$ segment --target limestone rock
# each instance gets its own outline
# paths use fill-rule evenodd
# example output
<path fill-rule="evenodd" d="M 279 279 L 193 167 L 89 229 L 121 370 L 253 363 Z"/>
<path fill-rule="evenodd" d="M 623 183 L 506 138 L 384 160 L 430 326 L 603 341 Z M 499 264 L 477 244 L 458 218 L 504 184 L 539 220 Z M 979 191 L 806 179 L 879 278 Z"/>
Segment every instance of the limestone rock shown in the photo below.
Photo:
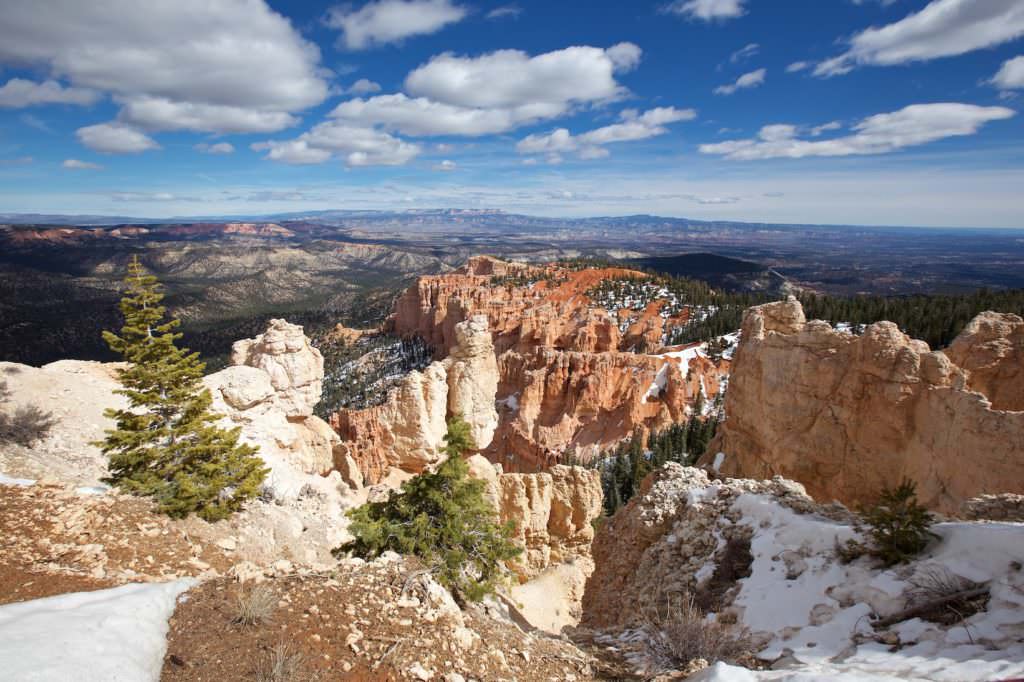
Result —
<path fill-rule="evenodd" d="M 745 315 L 741 340 L 735 353 L 725 407 L 727 417 L 702 462 L 727 476 L 769 477 L 777 474 L 802 482 L 815 498 L 855 505 L 872 503 L 881 489 L 905 477 L 917 482 L 918 498 L 929 508 L 954 514 L 966 499 L 987 493 L 1024 492 L 1024 419 L 1020 376 L 1024 323 L 1014 316 L 983 313 L 970 324 L 945 353 L 931 351 L 925 343 L 909 338 L 890 322 L 871 324 L 860 337 L 839 331 L 822 321 L 804 322 L 800 303 L 792 300 L 750 308 Z"/>
<path fill-rule="evenodd" d="M 478 315 L 456 325 L 455 330 L 457 343 L 444 363 L 447 373 L 449 414 L 459 414 L 469 425 L 474 442 L 479 449 L 486 448 L 490 444 L 498 424 L 498 415 L 495 405 L 499 376 L 497 363 L 486 316 Z"/>
<path fill-rule="evenodd" d="M 1016 315 L 985 312 L 974 318 L 957 337 L 945 352 L 952 362 L 967 372 L 969 389 L 985 394 L 995 410 L 1024 411 L 1024 319 Z"/>
<path fill-rule="evenodd" d="M 268 329 L 256 338 L 237 341 L 232 347 L 231 364 L 236 365 L 246 365 L 258 368 L 267 373 L 287 416 L 294 417 L 311 415 L 314 407 L 321 397 L 324 368 L 323 358 L 318 349 L 312 347 L 301 326 L 291 324 L 284 320 L 276 319 L 270 321 Z"/>
<path fill-rule="evenodd" d="M 424 370 L 410 372 L 389 396 L 384 404 L 361 410 L 341 410 L 331 416 L 331 424 L 348 446 L 348 453 L 356 460 L 366 481 L 370 483 L 378 483 L 392 466 L 416 474 L 444 458 L 441 450 L 447 429 L 446 418 L 448 399 L 447 375 L 441 362 L 434 362 Z"/>

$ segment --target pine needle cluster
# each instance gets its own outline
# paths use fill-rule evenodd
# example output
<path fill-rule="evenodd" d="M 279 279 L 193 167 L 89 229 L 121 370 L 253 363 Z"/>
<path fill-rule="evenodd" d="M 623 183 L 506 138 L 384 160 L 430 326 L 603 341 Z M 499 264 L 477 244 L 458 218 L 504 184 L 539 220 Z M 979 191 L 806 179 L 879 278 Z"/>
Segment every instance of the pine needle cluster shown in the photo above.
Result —
<path fill-rule="evenodd" d="M 425 472 L 407 481 L 385 501 L 366 504 L 349 512 L 352 523 L 349 530 L 356 538 L 334 551 L 337 556 L 349 552 L 358 557 L 372 559 L 387 551 L 420 557 L 429 566 L 434 577 L 460 600 L 477 601 L 493 590 L 504 571 L 504 563 L 519 554 L 520 549 L 510 541 L 513 524 L 498 525 L 496 511 L 484 496 L 485 482 L 468 478 L 468 466 L 461 454 L 475 448 L 468 424 L 457 416 L 448 421 L 445 450 L 449 456 L 434 472 Z"/>
<path fill-rule="evenodd" d="M 160 511 L 174 517 L 183 517 L 194 512 L 207 521 L 221 520 L 240 508 L 245 501 L 257 495 L 267 472 L 254 447 L 238 443 L 240 429 L 225 430 L 215 425 L 220 416 L 211 411 L 212 396 L 201 381 L 205 367 L 198 354 L 177 346 L 179 320 L 165 318 L 161 286 L 134 257 L 125 280 L 126 292 L 119 306 L 125 321 L 119 335 L 105 330 L 102 337 L 129 365 L 120 371 L 121 394 L 128 398 L 129 407 L 105 412 L 117 424 L 98 445 L 109 458 L 109 482 L 130 493 L 153 498 Z"/>

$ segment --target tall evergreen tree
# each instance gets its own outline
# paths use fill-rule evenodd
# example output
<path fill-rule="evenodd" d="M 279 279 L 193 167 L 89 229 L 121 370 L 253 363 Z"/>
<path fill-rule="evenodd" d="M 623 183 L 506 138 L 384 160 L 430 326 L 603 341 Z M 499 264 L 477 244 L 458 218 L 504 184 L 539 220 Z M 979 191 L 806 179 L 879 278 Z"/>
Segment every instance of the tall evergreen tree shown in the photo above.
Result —
<path fill-rule="evenodd" d="M 238 443 L 240 429 L 225 430 L 214 425 L 219 416 L 210 411 L 212 397 L 201 381 L 205 366 L 196 354 L 175 345 L 181 334 L 174 331 L 179 325 L 178 319 L 166 319 L 159 282 L 145 271 L 136 256 L 129 265 L 124 296 L 119 307 L 126 319 L 119 335 L 105 330 L 103 337 L 113 351 L 120 353 L 129 366 L 118 373 L 123 389 L 117 391 L 129 399 L 129 409 L 107 410 L 107 416 L 116 420 L 116 429 L 106 431 L 106 439 L 98 444 L 110 458 L 108 482 L 134 494 L 152 497 L 161 511 L 177 518 L 194 512 L 208 521 L 220 520 L 240 508 L 246 500 L 257 495 L 267 472 L 253 447 Z"/>

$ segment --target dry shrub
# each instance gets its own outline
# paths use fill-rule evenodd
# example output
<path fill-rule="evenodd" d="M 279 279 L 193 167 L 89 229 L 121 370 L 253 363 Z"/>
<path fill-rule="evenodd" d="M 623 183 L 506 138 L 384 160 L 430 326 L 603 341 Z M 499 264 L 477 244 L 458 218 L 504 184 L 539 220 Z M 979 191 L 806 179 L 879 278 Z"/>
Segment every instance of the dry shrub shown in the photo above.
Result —
<path fill-rule="evenodd" d="M 57 422 L 51 413 L 45 411 L 34 405 L 22 405 L 10 414 L 0 412 L 0 442 L 15 443 L 27 447 L 46 437 L 50 430 Z"/>
<path fill-rule="evenodd" d="M 255 673 L 255 682 L 300 682 L 311 679 L 309 675 L 303 672 L 304 655 L 300 651 L 294 650 L 286 643 L 281 643 L 272 648 L 261 662 Z"/>
<path fill-rule="evenodd" d="M 712 621 L 706 620 L 703 613 L 692 596 L 687 594 L 676 600 L 670 600 L 664 612 L 647 616 L 645 630 L 648 636 L 649 651 L 656 663 L 664 669 L 679 669 L 696 659 L 704 659 L 710 664 L 720 661 L 735 663 L 747 658 L 752 654 L 753 645 L 742 629 L 716 620 Z"/>
<path fill-rule="evenodd" d="M 909 581 L 911 588 L 907 595 L 907 607 L 942 602 L 919 616 L 925 620 L 950 625 L 961 621 L 985 609 L 989 599 L 989 593 L 948 601 L 942 601 L 955 595 L 980 589 L 985 586 L 955 574 L 943 565 L 933 564 L 920 568 Z"/>
<path fill-rule="evenodd" d="M 232 622 L 241 625 L 256 625 L 270 621 L 277 607 L 278 599 L 272 588 L 267 583 L 259 583 L 250 589 L 240 589 L 238 596 L 236 615 Z"/>

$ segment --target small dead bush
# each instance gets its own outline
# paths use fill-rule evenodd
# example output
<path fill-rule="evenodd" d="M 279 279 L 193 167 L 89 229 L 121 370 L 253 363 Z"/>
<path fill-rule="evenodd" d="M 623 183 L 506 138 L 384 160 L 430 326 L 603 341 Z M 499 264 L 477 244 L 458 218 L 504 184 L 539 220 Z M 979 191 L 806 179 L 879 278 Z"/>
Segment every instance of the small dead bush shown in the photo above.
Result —
<path fill-rule="evenodd" d="M 45 411 L 34 405 L 24 405 L 19 407 L 12 413 L 0 413 L 0 442 L 14 443 L 27 447 L 46 437 L 57 421 L 51 413 Z"/>
<path fill-rule="evenodd" d="M 261 661 L 255 675 L 255 682 L 303 682 L 312 678 L 303 671 L 304 656 L 300 651 L 294 650 L 286 643 L 282 643 L 273 647 Z"/>
<path fill-rule="evenodd" d="M 277 607 L 278 601 L 277 595 L 267 583 L 260 583 L 249 589 L 240 589 L 238 596 L 236 615 L 232 622 L 236 624 L 248 626 L 270 622 Z"/>
<path fill-rule="evenodd" d="M 752 644 L 744 631 L 737 626 L 726 624 L 717 620 L 708 621 L 691 595 L 682 595 L 679 599 L 670 601 L 663 613 L 648 615 L 645 627 L 650 655 L 664 669 L 681 669 L 694 659 L 703 659 L 712 664 L 718 661 L 736 663 L 753 655 Z"/>
<path fill-rule="evenodd" d="M 918 614 L 922 619 L 948 625 L 952 625 L 986 609 L 990 595 L 984 584 L 975 582 L 955 574 L 943 565 L 928 565 L 917 571 L 909 581 L 911 588 L 907 595 L 906 602 L 908 607 L 936 605 Z"/>

